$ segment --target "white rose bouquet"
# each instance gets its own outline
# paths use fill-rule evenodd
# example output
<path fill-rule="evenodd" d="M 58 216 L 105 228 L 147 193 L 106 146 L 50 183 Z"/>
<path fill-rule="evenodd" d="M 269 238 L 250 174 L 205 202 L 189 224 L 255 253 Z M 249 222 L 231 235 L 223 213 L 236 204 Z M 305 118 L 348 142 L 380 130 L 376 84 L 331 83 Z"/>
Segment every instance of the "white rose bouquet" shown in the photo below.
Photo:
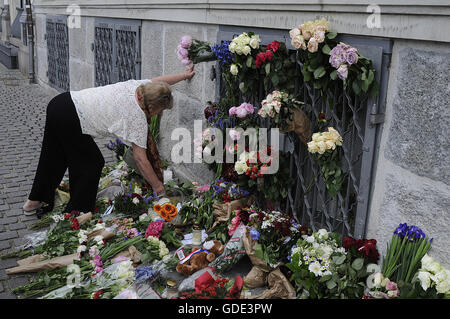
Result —
<path fill-rule="evenodd" d="M 339 157 L 338 146 L 342 146 L 343 140 L 338 131 L 332 127 L 329 127 L 327 132 L 317 132 L 312 135 L 312 139 L 308 144 L 308 151 L 312 154 L 314 154 L 317 162 L 320 167 L 321 173 L 325 181 L 328 190 L 331 197 L 335 198 L 341 187 L 343 180 L 343 174 Z"/>

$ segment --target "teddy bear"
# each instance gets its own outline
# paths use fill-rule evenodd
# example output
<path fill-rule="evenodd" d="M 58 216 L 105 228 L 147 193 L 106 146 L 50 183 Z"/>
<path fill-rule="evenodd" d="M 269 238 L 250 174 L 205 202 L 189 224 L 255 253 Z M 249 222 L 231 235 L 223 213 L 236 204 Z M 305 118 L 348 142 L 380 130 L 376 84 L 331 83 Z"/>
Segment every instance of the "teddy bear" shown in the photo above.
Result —
<path fill-rule="evenodd" d="M 222 254 L 224 250 L 225 246 L 219 241 L 215 240 L 211 240 L 204 243 L 202 249 L 195 247 L 192 250 L 191 254 L 184 259 L 180 261 L 176 268 L 176 271 L 186 276 L 189 276 L 194 273 L 204 268 L 218 256 Z"/>

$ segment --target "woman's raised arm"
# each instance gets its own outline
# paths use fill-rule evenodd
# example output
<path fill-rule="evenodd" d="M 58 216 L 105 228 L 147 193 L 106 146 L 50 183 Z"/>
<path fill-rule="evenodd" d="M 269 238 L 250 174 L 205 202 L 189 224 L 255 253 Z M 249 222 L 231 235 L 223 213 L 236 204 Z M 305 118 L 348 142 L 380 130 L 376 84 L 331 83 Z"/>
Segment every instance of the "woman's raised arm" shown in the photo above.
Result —
<path fill-rule="evenodd" d="M 169 83 L 167 84 L 172 85 L 184 80 L 191 79 L 195 74 L 194 70 L 193 72 L 194 65 L 193 64 L 186 67 L 186 71 L 183 73 L 173 74 L 161 76 L 151 79 L 152 83 L 153 82 L 159 81 Z"/>

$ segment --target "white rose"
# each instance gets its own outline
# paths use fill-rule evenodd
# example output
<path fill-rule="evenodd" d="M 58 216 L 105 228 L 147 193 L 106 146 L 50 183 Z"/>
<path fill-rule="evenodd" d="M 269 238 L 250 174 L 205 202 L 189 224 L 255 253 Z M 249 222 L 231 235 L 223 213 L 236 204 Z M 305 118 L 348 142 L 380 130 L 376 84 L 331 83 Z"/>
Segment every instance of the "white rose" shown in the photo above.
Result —
<path fill-rule="evenodd" d="M 373 279 L 374 277 L 374 284 L 376 288 L 380 288 L 383 280 L 384 279 L 383 275 L 379 272 L 377 273 L 375 273 Z"/>
<path fill-rule="evenodd" d="M 431 285 L 431 275 L 429 272 L 423 271 L 419 271 L 417 277 L 424 291 L 426 291 Z"/>
<path fill-rule="evenodd" d="M 248 170 L 248 167 L 246 163 L 245 162 L 241 162 L 239 161 L 235 163 L 235 167 L 234 167 L 236 172 L 240 175 L 244 173 Z"/>
<path fill-rule="evenodd" d="M 318 148 L 316 144 L 316 142 L 312 141 L 308 143 L 307 142 L 308 150 L 310 153 L 314 153 L 318 152 Z"/>
<path fill-rule="evenodd" d="M 236 64 L 232 64 L 230 67 L 230 73 L 233 75 L 237 75 L 238 73 L 238 68 Z"/>
<path fill-rule="evenodd" d="M 332 141 L 328 140 L 324 143 L 326 144 L 326 148 L 329 150 L 334 150 L 336 148 L 336 144 Z"/>
<path fill-rule="evenodd" d="M 245 55 L 247 55 L 251 53 L 251 49 L 249 45 L 248 47 L 247 45 L 242 49 L 242 53 Z"/>
<path fill-rule="evenodd" d="M 291 44 L 292 44 L 294 48 L 299 49 L 305 50 L 306 48 L 305 39 L 302 35 L 298 35 L 293 38 L 292 37 Z"/>
<path fill-rule="evenodd" d="M 289 33 L 291 38 L 293 38 L 299 35 L 301 35 L 301 33 L 299 29 L 298 28 L 294 28 L 290 30 Z"/>
<path fill-rule="evenodd" d="M 234 53 L 236 49 L 237 45 L 235 41 L 233 41 L 229 44 L 229 48 L 230 52 Z"/>
<path fill-rule="evenodd" d="M 308 44 L 308 51 L 312 53 L 313 53 L 317 52 L 318 48 L 318 44 L 319 44 L 317 40 L 313 37 L 309 39 Z"/>
<path fill-rule="evenodd" d="M 139 199 L 136 197 L 134 198 L 133 198 L 132 202 L 136 205 L 140 204 L 139 203 Z"/>
<path fill-rule="evenodd" d="M 259 45 L 260 41 L 258 36 L 258 38 L 254 37 L 251 38 L 253 39 L 251 39 L 249 44 L 251 48 L 256 49 L 260 48 L 259 47 Z"/>
<path fill-rule="evenodd" d="M 308 236 L 306 239 L 307 242 L 310 243 L 314 243 L 315 242 L 315 238 L 312 236 Z"/>
<path fill-rule="evenodd" d="M 318 152 L 319 154 L 323 154 L 326 150 L 326 145 L 324 141 L 320 141 L 316 143 L 316 144 L 318 148 Z"/>

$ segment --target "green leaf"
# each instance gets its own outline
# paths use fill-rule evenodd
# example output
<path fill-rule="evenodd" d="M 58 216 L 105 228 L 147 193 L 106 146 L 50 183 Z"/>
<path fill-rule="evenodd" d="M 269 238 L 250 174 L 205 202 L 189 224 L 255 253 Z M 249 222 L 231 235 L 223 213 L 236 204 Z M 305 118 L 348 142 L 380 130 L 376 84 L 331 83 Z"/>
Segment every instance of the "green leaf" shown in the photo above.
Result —
<path fill-rule="evenodd" d="M 329 290 L 331 290 L 337 286 L 336 282 L 332 280 L 331 280 L 327 282 L 326 285 Z"/>
<path fill-rule="evenodd" d="M 361 91 L 361 89 L 357 82 L 358 81 L 353 81 L 352 86 L 353 92 L 357 95 L 359 95 Z"/>
<path fill-rule="evenodd" d="M 326 71 L 324 67 L 322 66 L 321 66 L 315 70 L 314 73 L 314 78 L 317 79 L 321 78 L 322 77 L 326 74 Z"/>
<path fill-rule="evenodd" d="M 362 258 L 358 258 L 354 260 L 352 264 L 352 268 L 356 270 L 357 271 L 361 270 L 364 264 L 364 259 Z"/>
<path fill-rule="evenodd" d="M 330 73 L 330 77 L 332 80 L 336 80 L 338 76 L 337 71 L 338 70 L 335 70 Z"/>
<path fill-rule="evenodd" d="M 270 73 L 271 64 L 269 63 L 267 63 L 265 67 L 265 71 L 267 75 L 268 74 Z"/>
<path fill-rule="evenodd" d="M 247 58 L 246 65 L 248 68 L 251 68 L 253 60 L 253 58 L 254 57 L 250 56 Z"/>
<path fill-rule="evenodd" d="M 325 44 L 322 49 L 322 52 L 325 54 L 329 55 L 331 50 L 331 48 L 326 44 Z"/>
<path fill-rule="evenodd" d="M 271 79 L 273 84 L 275 87 L 278 86 L 279 82 L 279 77 L 275 74 L 274 74 Z"/>
<path fill-rule="evenodd" d="M 333 257 L 333 261 L 334 261 L 336 265 L 340 265 L 345 261 L 346 257 L 345 255 L 341 255 L 339 256 L 335 256 Z"/>
<path fill-rule="evenodd" d="M 333 39 L 337 36 L 337 32 L 329 31 L 331 32 L 327 32 L 326 37 L 329 39 Z"/>

